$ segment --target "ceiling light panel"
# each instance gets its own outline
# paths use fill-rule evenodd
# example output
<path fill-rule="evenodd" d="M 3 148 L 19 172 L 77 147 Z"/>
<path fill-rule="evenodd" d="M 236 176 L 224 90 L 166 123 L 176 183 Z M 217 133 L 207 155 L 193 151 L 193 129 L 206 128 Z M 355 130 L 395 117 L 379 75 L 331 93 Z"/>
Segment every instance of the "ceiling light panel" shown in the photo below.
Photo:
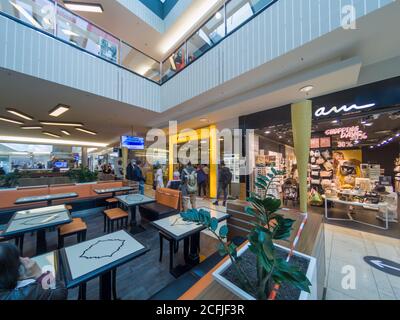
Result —
<path fill-rule="evenodd" d="M 78 131 L 92 135 L 97 135 L 97 133 L 93 131 L 82 128 L 74 128 Z"/>
<path fill-rule="evenodd" d="M 2 121 L 12 123 L 21 125 L 25 123 L 23 122 L 9 118 L 5 117 L 0 117 L 0 121 Z"/>
<path fill-rule="evenodd" d="M 101 4 L 97 4 L 89 3 L 78 2 L 64 1 L 65 6 L 70 10 L 74 11 L 83 12 L 99 13 L 103 13 L 104 12 L 103 8 Z"/>
<path fill-rule="evenodd" d="M 6 111 L 14 115 L 29 121 L 33 120 L 33 117 L 30 116 L 22 112 L 12 108 L 7 108 Z"/>
<path fill-rule="evenodd" d="M 45 135 L 50 136 L 55 138 L 59 138 L 62 137 L 58 135 L 50 132 L 45 131 L 41 132 Z"/>
<path fill-rule="evenodd" d="M 66 112 L 70 110 L 70 107 L 65 105 L 60 104 L 55 107 L 57 108 L 55 108 L 49 112 L 49 115 L 53 117 L 58 117 L 65 113 Z"/>
<path fill-rule="evenodd" d="M 84 125 L 81 123 L 77 123 L 61 122 L 45 121 L 41 121 L 39 122 L 43 125 L 52 126 L 59 126 L 76 127 L 81 127 Z"/>

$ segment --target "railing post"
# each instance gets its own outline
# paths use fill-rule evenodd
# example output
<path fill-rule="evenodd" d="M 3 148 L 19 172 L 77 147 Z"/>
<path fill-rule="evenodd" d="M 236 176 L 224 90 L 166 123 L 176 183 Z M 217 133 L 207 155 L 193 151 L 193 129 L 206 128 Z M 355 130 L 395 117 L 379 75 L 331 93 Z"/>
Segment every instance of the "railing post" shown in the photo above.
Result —
<path fill-rule="evenodd" d="M 53 32 L 54 36 L 58 36 L 57 33 L 57 25 L 58 27 L 57 20 L 57 13 L 58 5 L 57 1 L 54 1 L 54 17 L 53 26 L 54 30 Z"/>

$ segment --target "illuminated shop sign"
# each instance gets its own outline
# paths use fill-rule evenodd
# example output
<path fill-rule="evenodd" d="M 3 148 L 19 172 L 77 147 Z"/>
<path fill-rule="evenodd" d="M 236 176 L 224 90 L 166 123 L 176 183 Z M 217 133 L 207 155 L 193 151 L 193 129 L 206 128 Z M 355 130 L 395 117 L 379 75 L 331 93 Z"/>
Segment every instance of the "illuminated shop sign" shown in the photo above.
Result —
<path fill-rule="evenodd" d="M 367 133 L 361 130 L 359 126 L 353 126 L 351 127 L 345 127 L 329 129 L 325 131 L 325 135 L 330 136 L 334 136 L 339 135 L 341 140 L 345 139 L 348 139 L 352 141 L 364 140 L 368 139 Z"/>
<path fill-rule="evenodd" d="M 358 111 L 370 108 L 376 106 L 375 102 L 372 104 L 360 105 L 354 104 L 350 106 L 345 105 L 339 108 L 335 106 L 329 109 L 325 108 L 327 107 L 322 107 L 318 109 L 315 113 L 315 116 L 318 117 L 328 116 L 332 114 L 347 113 L 353 111 Z"/>

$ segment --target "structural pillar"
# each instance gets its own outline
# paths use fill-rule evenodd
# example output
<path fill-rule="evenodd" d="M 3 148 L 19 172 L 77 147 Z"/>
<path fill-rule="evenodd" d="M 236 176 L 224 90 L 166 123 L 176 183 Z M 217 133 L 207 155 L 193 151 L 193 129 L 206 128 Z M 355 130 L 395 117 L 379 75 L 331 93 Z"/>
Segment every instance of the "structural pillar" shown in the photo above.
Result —
<path fill-rule="evenodd" d="M 292 126 L 295 152 L 296 156 L 299 179 L 300 197 L 300 210 L 305 213 L 307 212 L 308 184 L 307 185 L 308 166 L 311 136 L 312 118 L 312 100 L 305 100 L 291 105 Z"/>
<path fill-rule="evenodd" d="M 209 127 L 209 133 L 210 155 L 210 171 L 209 175 L 210 185 L 210 198 L 216 198 L 217 196 L 218 184 L 218 172 L 219 156 L 218 143 L 217 128 L 214 124 Z"/>
<path fill-rule="evenodd" d="M 122 148 L 122 160 L 123 172 L 125 178 L 127 173 L 128 160 L 129 150 L 126 148 Z"/>
<path fill-rule="evenodd" d="M 87 168 L 88 166 L 88 148 L 86 147 L 82 147 L 82 166 L 83 168 Z"/>

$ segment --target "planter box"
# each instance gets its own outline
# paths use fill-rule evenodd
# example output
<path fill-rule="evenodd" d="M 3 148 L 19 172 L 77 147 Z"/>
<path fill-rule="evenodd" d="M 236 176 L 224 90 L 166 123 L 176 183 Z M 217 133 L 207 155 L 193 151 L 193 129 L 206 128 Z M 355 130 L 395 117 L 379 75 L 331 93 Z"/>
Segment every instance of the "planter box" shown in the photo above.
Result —
<path fill-rule="evenodd" d="M 317 300 L 317 267 L 315 258 L 295 251 L 294 256 L 308 261 L 308 266 L 306 274 L 307 277 L 311 283 L 311 293 L 303 292 L 302 290 L 298 299 L 299 300 Z M 229 258 L 225 263 L 218 268 L 213 274 L 214 279 L 220 284 L 227 289 L 240 298 L 244 300 L 256 300 L 256 298 L 243 290 L 236 285 L 225 277 L 224 278 L 224 273 L 229 269 L 232 263 Z M 250 244 L 249 243 L 238 251 L 238 256 L 243 255 L 249 248 Z M 275 244 L 275 247 L 280 250 L 290 253 L 290 249 L 279 245 Z"/>

